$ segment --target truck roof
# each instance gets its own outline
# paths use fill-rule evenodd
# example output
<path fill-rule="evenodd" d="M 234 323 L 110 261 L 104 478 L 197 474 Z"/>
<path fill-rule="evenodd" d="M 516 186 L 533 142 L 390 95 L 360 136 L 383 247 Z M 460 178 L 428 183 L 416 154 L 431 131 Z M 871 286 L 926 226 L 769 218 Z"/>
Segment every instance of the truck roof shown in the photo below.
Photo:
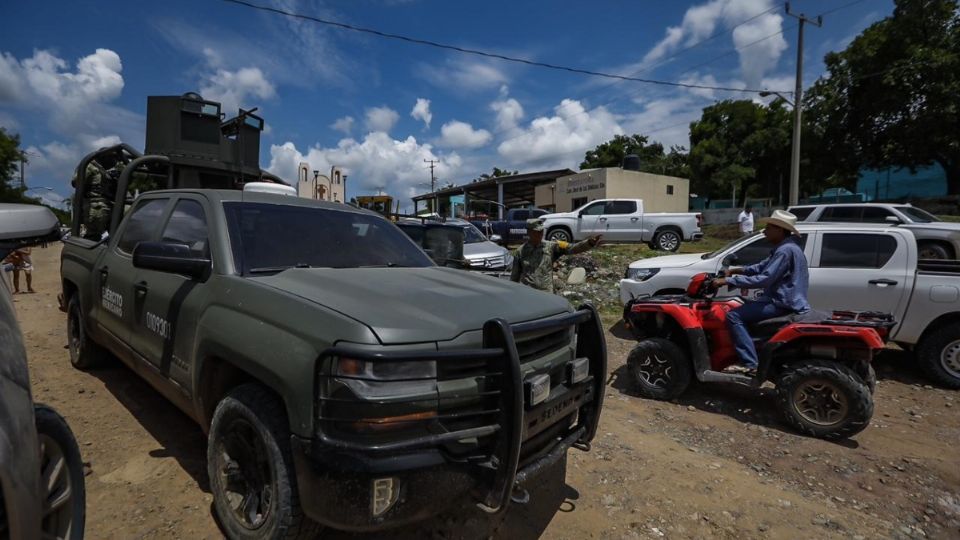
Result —
<path fill-rule="evenodd" d="M 260 203 L 279 204 L 291 206 L 320 208 L 373 215 L 381 215 L 374 212 L 342 203 L 325 201 L 300 197 L 296 197 L 255 191 L 206 189 L 170 189 L 168 190 L 156 190 L 143 193 L 141 197 L 181 194 L 190 194 L 201 195 L 214 202 L 228 202 L 232 201 Z"/>

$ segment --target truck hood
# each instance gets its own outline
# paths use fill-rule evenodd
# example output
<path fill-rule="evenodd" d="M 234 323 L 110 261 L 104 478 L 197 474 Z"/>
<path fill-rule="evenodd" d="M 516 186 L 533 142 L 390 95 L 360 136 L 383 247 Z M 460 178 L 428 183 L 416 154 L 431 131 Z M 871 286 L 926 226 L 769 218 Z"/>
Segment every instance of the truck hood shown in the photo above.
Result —
<path fill-rule="evenodd" d="M 271 276 L 248 278 L 253 281 L 281 290 L 332 309 L 368 326 L 384 344 L 417 343 L 452 340 L 464 332 L 480 330 L 487 320 L 500 317 L 512 324 L 546 317 L 570 311 L 570 304 L 563 298 L 508 281 L 454 269 L 431 267 L 419 268 L 290 269 Z"/>
<path fill-rule="evenodd" d="M 570 218 L 575 219 L 578 217 L 578 213 L 574 212 L 567 212 L 563 213 L 553 213 L 544 215 L 537 219 L 544 220 L 551 219 Z"/>
<path fill-rule="evenodd" d="M 631 268 L 677 268 L 689 266 L 702 261 L 702 254 L 682 254 L 678 255 L 671 255 L 642 259 L 635 261 L 628 266 Z"/>

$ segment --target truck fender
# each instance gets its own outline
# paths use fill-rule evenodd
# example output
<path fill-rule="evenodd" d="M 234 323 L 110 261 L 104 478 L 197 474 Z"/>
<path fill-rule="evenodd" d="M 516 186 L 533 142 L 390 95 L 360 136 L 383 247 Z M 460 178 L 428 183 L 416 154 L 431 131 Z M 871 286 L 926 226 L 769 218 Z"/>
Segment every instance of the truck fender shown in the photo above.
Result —
<path fill-rule="evenodd" d="M 244 382 L 259 382 L 279 395 L 286 406 L 291 431 L 308 437 L 313 431 L 315 368 L 319 352 L 314 346 L 295 334 L 246 314 L 216 306 L 205 312 L 199 322 L 197 346 L 194 353 L 195 367 L 193 375 L 194 406 L 206 429 L 218 401 L 229 388 L 221 389 L 220 395 L 203 396 L 211 381 L 204 379 L 214 375 L 218 368 L 225 366 L 240 373 L 232 373 Z"/>

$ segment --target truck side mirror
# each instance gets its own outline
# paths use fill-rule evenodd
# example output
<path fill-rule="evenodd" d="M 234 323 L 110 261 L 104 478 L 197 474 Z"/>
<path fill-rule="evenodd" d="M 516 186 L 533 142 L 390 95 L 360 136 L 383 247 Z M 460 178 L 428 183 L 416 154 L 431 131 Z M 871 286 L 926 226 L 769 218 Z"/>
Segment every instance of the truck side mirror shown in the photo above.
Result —
<path fill-rule="evenodd" d="M 489 240 L 492 242 L 496 243 L 500 243 L 502 241 L 502 237 L 500 235 L 494 234 L 489 236 Z"/>
<path fill-rule="evenodd" d="M 885 218 L 885 222 L 894 225 L 898 225 L 902 223 L 902 221 L 899 217 L 895 216 L 888 216 Z"/>
<path fill-rule="evenodd" d="M 171 273 L 182 274 L 196 280 L 203 280 L 207 275 L 211 265 L 211 261 L 209 257 L 197 254 L 186 244 L 163 242 L 141 242 L 136 245 L 133 254 L 133 267 Z"/>
<path fill-rule="evenodd" d="M 721 266 L 726 267 L 733 266 L 737 264 L 739 260 L 739 258 L 736 253 L 731 253 L 722 260 Z"/>

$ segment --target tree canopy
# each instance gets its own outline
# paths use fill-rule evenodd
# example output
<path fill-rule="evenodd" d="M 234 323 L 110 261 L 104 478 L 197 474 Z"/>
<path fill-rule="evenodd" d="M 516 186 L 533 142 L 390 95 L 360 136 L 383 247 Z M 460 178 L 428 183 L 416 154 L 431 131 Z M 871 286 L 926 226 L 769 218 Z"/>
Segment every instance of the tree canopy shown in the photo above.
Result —
<path fill-rule="evenodd" d="M 502 169 L 497 167 L 493 167 L 491 173 L 483 173 L 478 177 L 473 180 L 473 182 L 477 182 L 488 179 L 506 176 L 512 176 L 520 173 L 516 170 L 511 171 L 508 169 Z"/>
<path fill-rule="evenodd" d="M 585 153 L 584 161 L 580 165 L 580 169 L 615 167 L 621 167 L 626 155 L 635 154 L 640 158 L 640 171 L 685 178 L 689 178 L 689 170 L 687 166 L 687 156 L 684 147 L 675 146 L 670 149 L 669 153 L 665 153 L 663 145 L 659 143 L 648 143 L 649 137 L 638 134 L 629 136 L 623 135 L 616 135 L 609 141 L 602 143 L 593 149 Z"/>
<path fill-rule="evenodd" d="M 8 134 L 4 128 L 0 126 L 0 202 L 21 202 L 24 197 L 15 178 L 20 166 L 21 161 L 26 161 L 26 157 L 20 149 L 20 139 L 18 134 Z"/>
<path fill-rule="evenodd" d="M 854 177 L 859 168 L 907 167 L 912 168 L 938 163 L 946 170 L 949 194 L 960 194 L 960 139 L 957 128 L 960 124 L 960 21 L 957 0 L 896 0 L 893 14 L 869 27 L 856 37 L 844 51 L 827 54 L 825 59 L 828 75 L 818 80 L 806 96 L 805 103 L 815 134 L 823 138 L 824 157 L 842 177 Z"/>

